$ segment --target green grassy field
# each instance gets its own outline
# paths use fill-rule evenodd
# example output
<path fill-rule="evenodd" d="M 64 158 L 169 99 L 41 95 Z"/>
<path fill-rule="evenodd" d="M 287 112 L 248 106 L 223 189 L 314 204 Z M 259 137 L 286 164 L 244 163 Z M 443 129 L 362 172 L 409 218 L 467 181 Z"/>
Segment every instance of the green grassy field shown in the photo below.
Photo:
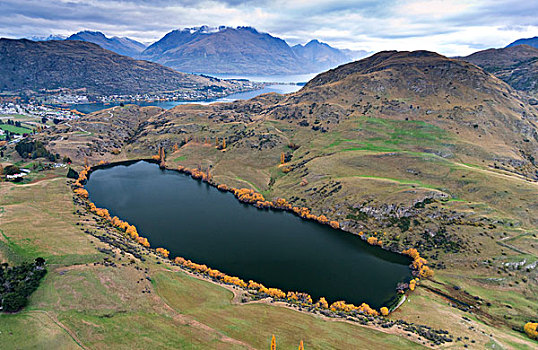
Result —
<path fill-rule="evenodd" d="M 4 124 L 0 124 L 0 129 L 11 132 L 17 134 L 31 133 L 32 131 L 32 129 L 24 127 L 20 127 L 12 125 Z"/>

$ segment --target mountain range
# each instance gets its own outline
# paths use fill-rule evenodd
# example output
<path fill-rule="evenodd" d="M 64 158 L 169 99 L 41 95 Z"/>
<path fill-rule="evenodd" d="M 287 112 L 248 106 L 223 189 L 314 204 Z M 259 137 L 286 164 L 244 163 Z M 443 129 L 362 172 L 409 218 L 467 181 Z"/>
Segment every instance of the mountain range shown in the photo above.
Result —
<path fill-rule="evenodd" d="M 148 47 L 142 43 L 126 37 L 106 37 L 103 33 L 96 31 L 82 31 L 70 36 L 65 40 L 77 40 L 95 43 L 101 47 L 119 54 L 155 62 L 183 72 L 212 74 L 216 73 L 225 74 L 269 74 L 294 74 L 318 72 L 325 70 L 367 55 L 366 51 L 341 50 L 316 40 L 312 40 L 304 45 L 289 46 L 284 40 L 258 31 L 251 27 L 241 27 L 233 28 L 224 26 L 214 27 L 203 26 L 171 31 L 162 38 Z M 31 40 L 39 41 L 48 40 L 64 40 L 61 36 L 51 35 L 47 37 L 32 37 Z"/>
<path fill-rule="evenodd" d="M 518 45 L 527 45 L 531 46 L 535 48 L 538 48 L 538 36 L 534 36 L 536 37 L 529 38 L 525 38 L 519 39 L 506 46 L 506 47 L 510 47 Z"/>
<path fill-rule="evenodd" d="M 142 52 L 146 47 L 146 45 L 132 39 L 125 37 L 114 37 L 108 38 L 103 33 L 96 31 L 82 31 L 68 37 L 66 40 L 77 40 L 95 43 L 103 48 L 117 53 L 123 55 L 134 57 Z"/>
<path fill-rule="evenodd" d="M 229 81 L 177 72 L 170 68 L 151 62 L 138 60 L 112 52 L 92 43 L 75 40 L 32 41 L 25 39 L 0 39 L 0 91 L 49 90 L 62 88 L 73 89 L 83 89 L 89 94 L 107 95 L 112 94 L 129 94 L 185 90 L 204 90 L 213 89 L 217 91 L 233 87 L 237 82 Z"/>
<path fill-rule="evenodd" d="M 239 27 L 235 28 L 222 26 L 217 28 L 204 26 L 172 31 L 143 51 L 139 57 L 165 65 L 184 72 L 234 74 L 293 74 L 319 72 L 353 60 L 359 56 L 364 56 L 366 52 L 352 52 L 340 50 L 315 40 L 310 41 L 307 45 L 298 45 L 291 47 L 283 40 L 266 33 L 262 33 L 251 27 Z"/>

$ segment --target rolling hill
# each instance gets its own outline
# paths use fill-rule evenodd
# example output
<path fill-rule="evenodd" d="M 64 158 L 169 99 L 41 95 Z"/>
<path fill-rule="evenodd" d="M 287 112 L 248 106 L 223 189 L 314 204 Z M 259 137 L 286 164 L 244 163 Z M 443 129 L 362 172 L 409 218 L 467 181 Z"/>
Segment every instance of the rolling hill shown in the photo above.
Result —
<path fill-rule="evenodd" d="M 51 90 L 63 88 L 72 89 L 83 89 L 89 94 L 130 94 L 166 91 L 211 89 L 220 90 L 235 86 L 233 82 L 181 73 L 155 63 L 133 59 L 104 49 L 93 43 L 72 40 L 35 42 L 24 39 L 19 40 L 5 39 L 0 39 L 0 91 Z"/>

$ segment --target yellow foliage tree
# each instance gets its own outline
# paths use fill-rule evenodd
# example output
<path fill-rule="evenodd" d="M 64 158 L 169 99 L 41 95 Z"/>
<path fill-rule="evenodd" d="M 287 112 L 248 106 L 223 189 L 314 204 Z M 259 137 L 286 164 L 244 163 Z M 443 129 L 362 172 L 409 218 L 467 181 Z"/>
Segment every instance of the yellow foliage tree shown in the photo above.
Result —
<path fill-rule="evenodd" d="M 301 340 L 299 345 L 298 350 L 304 350 L 304 347 L 303 340 Z"/>
<path fill-rule="evenodd" d="M 325 308 L 323 309 L 328 309 L 329 307 L 328 303 L 324 297 L 321 297 L 317 303 L 315 305 L 316 307 Z"/>
<path fill-rule="evenodd" d="M 412 291 L 414 291 L 416 287 L 416 281 L 417 280 L 413 279 L 409 282 L 409 289 Z"/>
<path fill-rule="evenodd" d="M 532 339 L 538 339 L 538 323 L 529 322 L 524 325 L 524 330 L 527 335 Z"/>
<path fill-rule="evenodd" d="M 156 252 L 166 258 L 168 258 L 169 255 L 169 251 L 166 249 L 162 248 L 158 247 L 160 248 L 156 248 Z"/>
<path fill-rule="evenodd" d="M 339 229 L 340 226 L 338 222 L 336 221 L 330 221 L 329 224 L 332 228 L 337 229 Z"/>
<path fill-rule="evenodd" d="M 381 315 L 386 316 L 390 315 L 389 314 L 389 311 L 387 307 L 381 307 L 380 311 L 381 313 Z"/>
<path fill-rule="evenodd" d="M 276 340 L 274 335 L 272 335 L 271 344 L 271 350 L 276 350 Z"/>
<path fill-rule="evenodd" d="M 372 245 L 377 245 L 378 241 L 378 239 L 377 238 L 372 236 L 373 237 L 368 237 L 367 242 Z"/>
<path fill-rule="evenodd" d="M 87 190 L 86 190 L 82 188 L 75 188 L 74 192 L 78 195 L 84 198 L 88 198 L 88 194 Z"/>

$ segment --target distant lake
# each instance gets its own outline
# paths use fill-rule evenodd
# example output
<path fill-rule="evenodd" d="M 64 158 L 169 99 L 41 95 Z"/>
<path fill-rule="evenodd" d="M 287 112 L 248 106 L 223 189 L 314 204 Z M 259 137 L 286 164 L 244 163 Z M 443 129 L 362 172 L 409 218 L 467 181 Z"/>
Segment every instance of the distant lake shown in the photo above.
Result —
<path fill-rule="evenodd" d="M 408 282 L 412 277 L 409 265 L 411 261 L 408 257 L 371 246 L 355 235 L 314 222 L 302 219 L 288 212 L 273 210 L 263 210 L 241 203 L 230 192 L 222 192 L 207 184 L 172 170 L 161 170 L 156 164 L 141 161 L 127 165 L 114 165 L 92 172 L 86 185 L 90 199 L 98 207 L 107 208 L 112 216 L 116 216 L 136 226 L 140 235 L 148 238 L 152 247 L 163 247 L 171 251 L 171 257 L 180 256 L 240 278 L 246 281 L 252 280 L 287 291 L 297 291 L 309 293 L 315 301 L 323 296 L 330 302 L 342 300 L 358 305 L 364 302 L 378 309 L 396 296 L 396 287 L 399 282 Z"/>
<path fill-rule="evenodd" d="M 211 76 L 216 77 L 222 79 L 244 79 L 249 80 L 255 82 L 264 82 L 287 83 L 306 83 L 320 73 L 307 73 L 309 74 L 285 75 L 248 75 L 226 74 L 208 74 Z"/>
<path fill-rule="evenodd" d="M 157 106 L 165 109 L 169 109 L 182 104 L 198 103 L 199 104 L 207 104 L 219 102 L 232 102 L 236 100 L 243 100 L 250 99 L 259 95 L 272 92 L 282 94 L 291 93 L 299 90 L 302 86 L 298 85 L 284 84 L 276 84 L 274 85 L 269 85 L 261 89 L 251 91 L 232 94 L 215 100 L 193 101 L 166 101 L 144 102 L 127 102 L 130 104 L 136 104 L 142 106 Z M 73 104 L 68 107 L 77 110 L 83 113 L 90 113 L 119 105 L 121 103 L 113 103 L 105 104 L 101 103 Z"/>

